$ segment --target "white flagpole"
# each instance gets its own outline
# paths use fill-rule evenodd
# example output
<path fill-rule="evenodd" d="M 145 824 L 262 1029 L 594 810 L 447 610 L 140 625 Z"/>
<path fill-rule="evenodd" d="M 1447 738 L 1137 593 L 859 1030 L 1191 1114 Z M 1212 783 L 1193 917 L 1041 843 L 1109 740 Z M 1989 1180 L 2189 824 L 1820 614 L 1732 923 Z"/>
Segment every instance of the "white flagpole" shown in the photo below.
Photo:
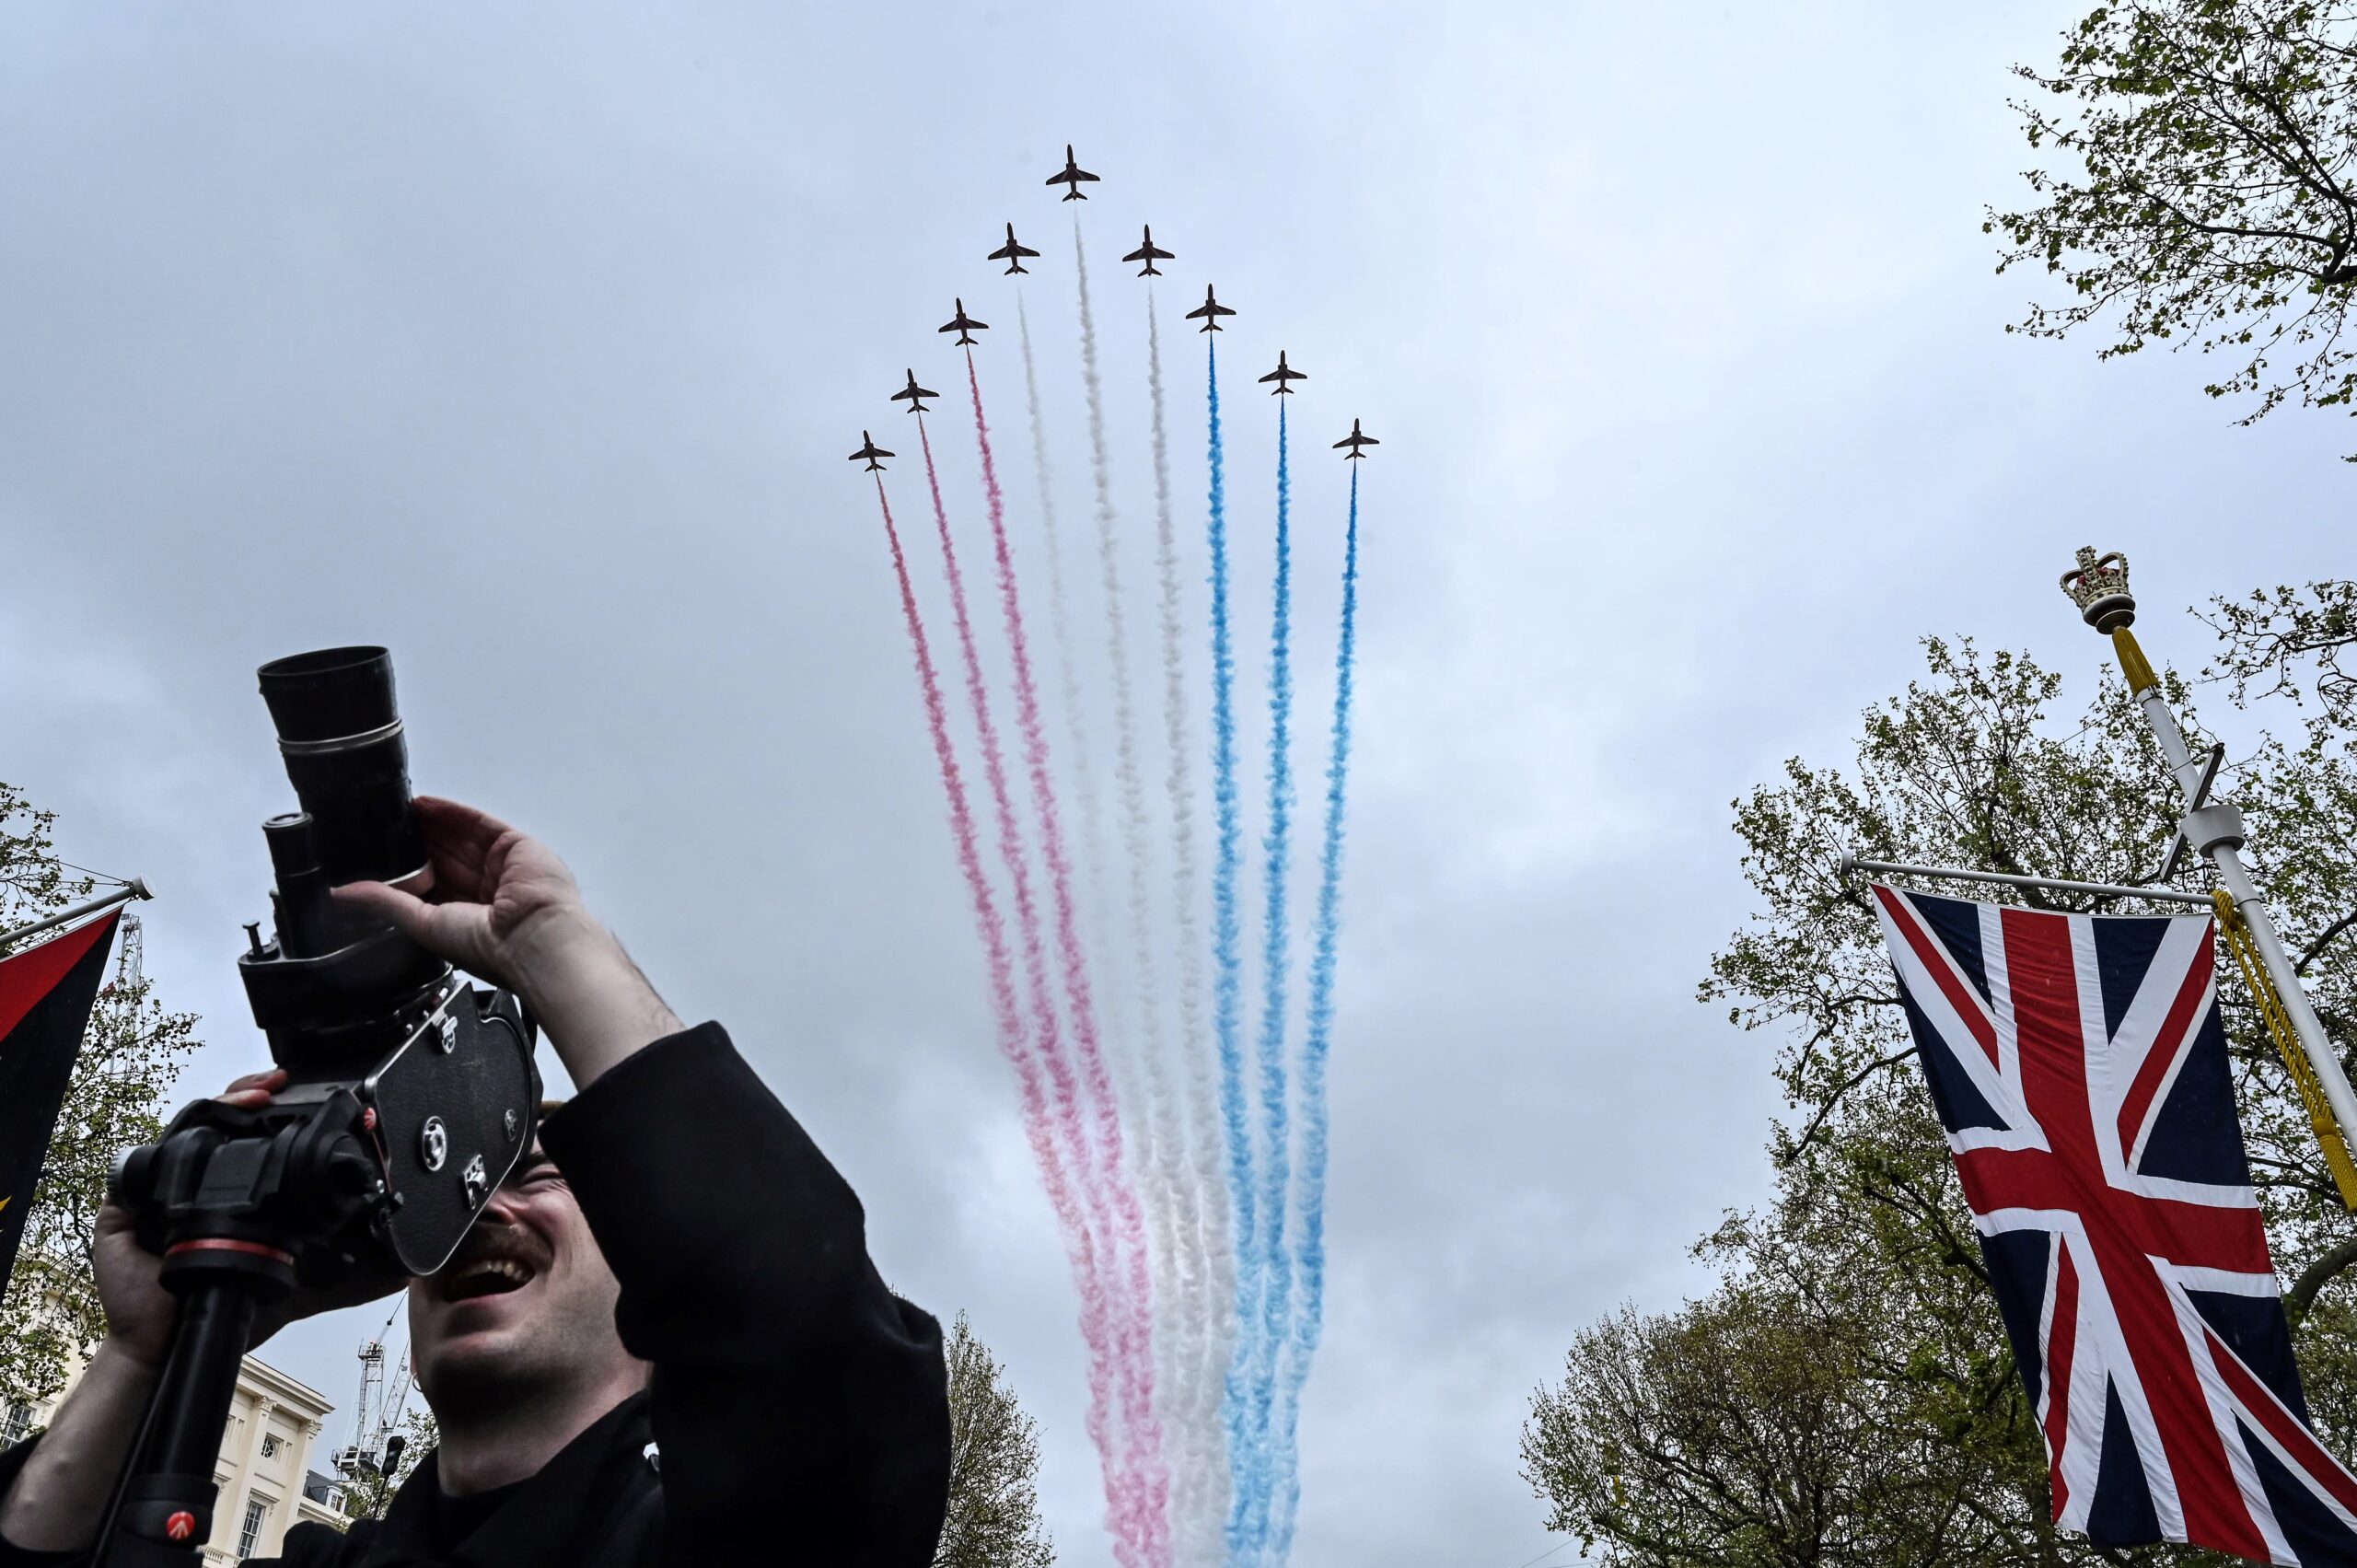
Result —
<path fill-rule="evenodd" d="M 2088 625 L 2111 637 L 2125 677 L 2189 805 L 2178 831 L 2187 844 L 2211 858 L 2226 890 L 2238 909 L 2344 1139 L 2357 1132 L 2357 1098 L 2271 921 L 2262 892 L 2244 866 L 2239 852 L 2247 841 L 2242 816 L 2232 804 L 2208 797 L 2216 767 L 2211 759 L 2195 758 L 2164 695 L 2157 678 L 2130 630 L 2136 607 L 2128 587 L 2127 558 L 2118 551 L 2100 555 L 2084 546 L 2077 552 L 2078 565 L 2062 576 L 2061 585 L 2079 606 Z"/>
<path fill-rule="evenodd" d="M 11 947 L 22 939 L 110 909 L 134 900 L 149 900 L 154 896 L 143 878 L 134 878 L 123 887 L 107 894 L 60 912 L 23 926 L 0 935 L 0 950 Z"/>

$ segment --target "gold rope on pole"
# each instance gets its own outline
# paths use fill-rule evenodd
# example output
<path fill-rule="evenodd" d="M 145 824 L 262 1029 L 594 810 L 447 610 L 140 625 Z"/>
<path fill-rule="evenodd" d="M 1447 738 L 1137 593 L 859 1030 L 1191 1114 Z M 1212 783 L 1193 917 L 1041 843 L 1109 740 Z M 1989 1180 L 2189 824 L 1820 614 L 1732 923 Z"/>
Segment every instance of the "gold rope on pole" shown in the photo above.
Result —
<path fill-rule="evenodd" d="M 2230 894 L 2222 888 L 2212 894 L 2222 930 L 2303 1101 L 2346 1209 L 2357 1214 L 2357 1168 L 2313 1067 L 2302 1049 L 2291 1019 L 2261 961 L 2247 922 Z"/>

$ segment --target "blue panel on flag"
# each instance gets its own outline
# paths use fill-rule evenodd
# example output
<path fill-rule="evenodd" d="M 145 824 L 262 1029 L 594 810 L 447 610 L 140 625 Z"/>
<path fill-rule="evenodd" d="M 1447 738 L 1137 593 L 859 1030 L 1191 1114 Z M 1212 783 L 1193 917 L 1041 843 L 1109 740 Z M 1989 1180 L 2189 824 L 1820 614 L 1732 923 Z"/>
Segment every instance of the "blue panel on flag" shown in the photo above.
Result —
<path fill-rule="evenodd" d="M 1940 1038 L 1922 1015 L 1904 983 L 1900 987 L 1901 1000 L 1914 1035 L 1937 1111 L 1945 1127 L 1952 1133 L 1968 1128 L 2000 1129 L 2004 1124 L 1973 1083 L 1970 1077 L 1938 1041 Z"/>
<path fill-rule="evenodd" d="M 2043 1231 L 2013 1231 L 1982 1236 L 1981 1248 L 2014 1358 L 2026 1384 L 2030 1406 L 2035 1410 L 2041 1395 L 2043 1362 L 2040 1342 L 2040 1312 L 2046 1297 L 2051 1250 L 2050 1237 Z"/>
<path fill-rule="evenodd" d="M 2218 1185 L 2240 1185 L 2248 1181 L 2248 1163 L 2235 1107 L 2222 1023 L 2214 1006 L 2208 1011 L 2189 1047 L 2168 1097 L 2158 1106 L 2138 1169 L 2142 1175 Z"/>
<path fill-rule="evenodd" d="M 2102 917 L 2091 922 L 2107 1034 L 2117 1036 L 2130 1007 L 2144 986 L 2154 958 L 2172 922 L 2170 917 Z"/>
<path fill-rule="evenodd" d="M 2357 1536 L 2290 1470 L 2250 1426 L 2237 1419 L 2235 1425 L 2251 1458 L 2276 1524 L 2303 1564 L 2344 1564 L 2357 1562 Z"/>
<path fill-rule="evenodd" d="M 2279 1296 L 2257 1296 L 2223 1292 L 2189 1290 L 2186 1295 L 2197 1312 L 2260 1381 L 2305 1422 L 2310 1419 L 2298 1376 L 2285 1316 Z"/>
<path fill-rule="evenodd" d="M 1992 999 L 1983 956 L 1980 921 L 1982 906 L 1972 901 L 1917 895 L 1914 901 L 1925 923 L 1951 955 L 1958 970 L 1986 1002 Z"/>
<path fill-rule="evenodd" d="M 2164 1539 L 2134 1435 L 2115 1385 L 2106 1381 L 2107 1400 L 2096 1493 L 2087 1517 L 2086 1532 L 2091 1539 L 2119 1546 L 2158 1542 Z"/>

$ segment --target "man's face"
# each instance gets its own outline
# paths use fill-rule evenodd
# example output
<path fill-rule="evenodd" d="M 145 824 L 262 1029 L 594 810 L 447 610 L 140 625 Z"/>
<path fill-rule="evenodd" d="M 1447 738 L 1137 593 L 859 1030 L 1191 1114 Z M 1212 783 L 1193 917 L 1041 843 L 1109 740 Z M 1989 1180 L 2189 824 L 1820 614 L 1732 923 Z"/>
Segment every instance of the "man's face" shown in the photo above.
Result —
<path fill-rule="evenodd" d="M 412 1280 L 409 1288 L 410 1326 L 418 1386 L 438 1411 L 529 1396 L 541 1388 L 594 1382 L 633 1362 L 620 1343 L 613 1315 L 620 1290 L 565 1180 L 536 1144 L 485 1208 L 448 1264 L 436 1274 Z"/>

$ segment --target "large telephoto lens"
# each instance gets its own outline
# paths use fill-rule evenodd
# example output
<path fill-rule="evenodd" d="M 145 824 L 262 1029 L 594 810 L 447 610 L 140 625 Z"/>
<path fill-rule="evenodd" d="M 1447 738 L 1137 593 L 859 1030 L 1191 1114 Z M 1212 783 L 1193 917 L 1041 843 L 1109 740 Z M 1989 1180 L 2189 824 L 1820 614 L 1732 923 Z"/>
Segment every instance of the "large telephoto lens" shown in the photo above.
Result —
<path fill-rule="evenodd" d="M 285 768 L 310 824 L 311 845 L 320 872 L 329 887 L 362 880 L 399 882 L 423 892 L 426 857 L 412 807 L 405 742 L 396 705 L 389 654 L 382 647 L 354 646 L 312 652 L 273 661 L 259 669 L 261 690 L 273 719 Z"/>

